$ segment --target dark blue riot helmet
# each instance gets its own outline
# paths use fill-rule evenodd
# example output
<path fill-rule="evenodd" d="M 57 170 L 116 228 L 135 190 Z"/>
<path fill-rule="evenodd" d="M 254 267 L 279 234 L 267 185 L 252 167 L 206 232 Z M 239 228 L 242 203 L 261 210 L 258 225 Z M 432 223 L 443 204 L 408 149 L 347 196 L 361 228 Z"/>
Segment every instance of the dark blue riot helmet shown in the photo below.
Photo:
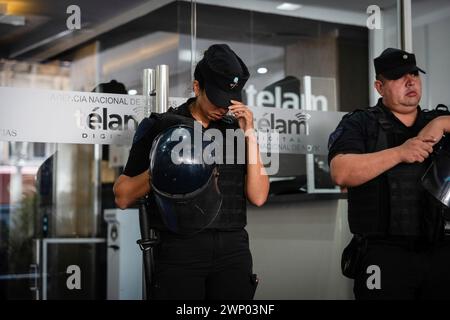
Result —
<path fill-rule="evenodd" d="M 436 147 L 435 145 L 435 151 L 433 157 L 433 161 L 425 173 L 422 179 L 422 183 L 423 187 L 445 206 L 450 208 L 450 135 L 445 136 Z"/>
<path fill-rule="evenodd" d="M 170 231 L 180 234 L 193 234 L 199 232 L 210 225 L 218 215 L 222 202 L 222 196 L 218 187 L 218 169 L 214 159 L 214 148 L 209 147 L 212 152 L 208 152 L 208 147 L 214 141 L 203 138 L 206 133 L 200 128 L 183 124 L 178 124 L 170 127 L 162 131 L 154 140 L 150 153 L 150 165 L 151 185 L 159 211 L 166 226 Z"/>

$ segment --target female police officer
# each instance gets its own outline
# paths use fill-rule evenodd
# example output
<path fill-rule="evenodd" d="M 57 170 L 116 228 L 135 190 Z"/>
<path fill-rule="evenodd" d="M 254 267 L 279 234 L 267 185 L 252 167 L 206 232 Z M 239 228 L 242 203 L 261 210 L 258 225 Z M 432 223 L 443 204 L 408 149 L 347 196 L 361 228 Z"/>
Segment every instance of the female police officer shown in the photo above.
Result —
<path fill-rule="evenodd" d="M 248 242 L 248 235 L 244 228 L 246 224 L 246 199 L 256 206 L 264 205 L 268 195 L 269 181 L 260 159 L 256 137 L 251 133 L 253 129 L 253 115 L 249 108 L 240 102 L 242 89 L 249 76 L 248 69 L 241 59 L 225 44 L 215 44 L 208 48 L 203 58 L 196 66 L 193 85 L 195 96 L 179 107 L 168 111 L 179 116 L 197 121 L 206 129 L 213 128 L 222 131 L 231 128 L 244 130 L 245 134 L 247 164 L 227 163 L 218 165 L 218 184 L 223 200 L 218 214 L 214 221 L 202 231 L 189 236 L 182 236 L 170 231 L 162 221 L 151 187 L 149 169 L 149 154 L 152 144 L 159 132 L 155 126 L 144 124 L 138 128 L 126 167 L 114 186 L 114 191 L 117 205 L 121 208 L 129 207 L 139 198 L 149 193 L 149 205 L 152 227 L 159 232 L 160 243 L 155 250 L 155 279 L 152 292 L 153 299 L 252 299 L 257 285 L 256 277 L 252 271 L 252 259 Z M 225 115 L 229 112 L 233 113 L 234 118 Z M 251 155 L 248 150 L 255 150 Z"/>

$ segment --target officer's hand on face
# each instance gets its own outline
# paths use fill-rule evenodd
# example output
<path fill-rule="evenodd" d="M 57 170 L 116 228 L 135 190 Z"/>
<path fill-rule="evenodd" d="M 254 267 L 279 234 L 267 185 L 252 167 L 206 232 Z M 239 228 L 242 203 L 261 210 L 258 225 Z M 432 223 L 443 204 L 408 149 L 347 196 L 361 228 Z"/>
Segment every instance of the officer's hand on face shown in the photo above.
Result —
<path fill-rule="evenodd" d="M 432 145 L 433 145 L 432 141 L 417 137 L 409 139 L 401 145 L 397 147 L 400 153 L 401 162 L 410 163 L 418 162 L 420 163 L 424 161 L 433 151 Z"/>
<path fill-rule="evenodd" d="M 254 129 L 253 118 L 253 114 L 251 110 L 245 105 L 241 102 L 233 100 L 231 100 L 232 105 L 228 108 L 232 113 L 238 120 L 240 128 L 245 132 L 248 130 Z"/>
<path fill-rule="evenodd" d="M 433 145 L 439 142 L 442 138 L 445 133 L 444 131 L 444 127 L 440 121 L 439 117 L 431 121 L 419 132 L 418 137 L 424 140 L 432 141 L 432 145 Z"/>

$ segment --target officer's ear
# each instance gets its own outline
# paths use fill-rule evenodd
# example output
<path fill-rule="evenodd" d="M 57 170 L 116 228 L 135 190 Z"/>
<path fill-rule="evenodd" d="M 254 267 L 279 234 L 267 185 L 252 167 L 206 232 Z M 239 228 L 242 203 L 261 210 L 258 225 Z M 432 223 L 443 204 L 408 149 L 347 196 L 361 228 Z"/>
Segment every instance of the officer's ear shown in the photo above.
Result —
<path fill-rule="evenodd" d="M 380 95 L 383 96 L 384 86 L 386 79 L 381 74 L 377 74 L 379 75 L 376 75 L 376 81 L 374 82 L 374 86 Z"/>
<path fill-rule="evenodd" d="M 384 84 L 382 80 L 378 80 L 378 79 L 374 82 L 374 86 L 378 93 L 382 96 L 383 96 L 383 90 L 384 92 L 383 88 Z"/>
<path fill-rule="evenodd" d="M 195 95 L 195 97 L 198 97 L 199 96 L 201 92 L 200 85 L 198 80 L 194 80 L 193 83 L 193 91 Z"/>

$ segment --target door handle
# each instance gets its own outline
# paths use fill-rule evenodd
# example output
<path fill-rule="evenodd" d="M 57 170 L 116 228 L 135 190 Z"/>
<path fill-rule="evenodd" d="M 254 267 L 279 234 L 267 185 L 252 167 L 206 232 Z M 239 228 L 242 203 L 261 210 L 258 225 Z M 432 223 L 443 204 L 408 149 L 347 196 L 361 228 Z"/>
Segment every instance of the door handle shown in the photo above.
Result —
<path fill-rule="evenodd" d="M 30 264 L 29 272 L 30 276 L 30 290 L 33 291 L 37 291 L 39 290 L 38 285 L 39 269 L 39 265 L 37 264 Z"/>

